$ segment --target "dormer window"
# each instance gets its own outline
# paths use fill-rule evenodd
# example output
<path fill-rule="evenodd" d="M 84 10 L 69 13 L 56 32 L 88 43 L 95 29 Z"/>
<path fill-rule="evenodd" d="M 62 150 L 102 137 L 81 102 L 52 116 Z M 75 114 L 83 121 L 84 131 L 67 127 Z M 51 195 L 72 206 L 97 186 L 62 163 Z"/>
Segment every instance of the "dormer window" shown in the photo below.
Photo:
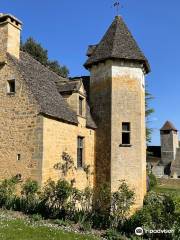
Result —
<path fill-rule="evenodd" d="M 7 83 L 7 93 L 10 94 L 15 94 L 15 79 L 11 80 L 8 80 Z"/>
<path fill-rule="evenodd" d="M 79 115 L 82 116 L 83 116 L 83 106 L 84 98 L 80 97 L 79 98 Z"/>

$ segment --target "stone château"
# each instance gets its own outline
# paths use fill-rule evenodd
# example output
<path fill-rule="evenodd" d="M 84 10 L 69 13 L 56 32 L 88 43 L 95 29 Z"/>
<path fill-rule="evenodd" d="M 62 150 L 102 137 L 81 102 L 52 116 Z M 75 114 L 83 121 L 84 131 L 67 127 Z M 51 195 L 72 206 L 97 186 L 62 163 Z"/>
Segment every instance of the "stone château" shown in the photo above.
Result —
<path fill-rule="evenodd" d="M 77 188 L 82 189 L 88 186 L 95 188 L 104 183 L 108 183 L 112 192 L 118 188 L 120 180 L 125 179 L 129 185 L 135 189 L 137 206 L 141 206 L 146 192 L 146 152 L 145 129 L 145 75 L 149 73 L 150 69 L 148 62 L 120 15 L 116 17 L 102 39 L 98 44 L 89 46 L 87 53 L 88 58 L 84 65 L 90 72 L 90 76 L 86 76 L 68 79 L 60 77 L 24 52 L 20 51 L 20 35 L 22 22 L 10 14 L 0 14 L 0 179 L 17 176 L 23 180 L 29 178 L 36 179 L 42 186 L 49 178 L 56 180 L 63 177 L 74 183 Z M 64 160 L 69 161 L 64 167 L 63 163 Z M 63 171 L 66 166 L 67 172 Z"/>

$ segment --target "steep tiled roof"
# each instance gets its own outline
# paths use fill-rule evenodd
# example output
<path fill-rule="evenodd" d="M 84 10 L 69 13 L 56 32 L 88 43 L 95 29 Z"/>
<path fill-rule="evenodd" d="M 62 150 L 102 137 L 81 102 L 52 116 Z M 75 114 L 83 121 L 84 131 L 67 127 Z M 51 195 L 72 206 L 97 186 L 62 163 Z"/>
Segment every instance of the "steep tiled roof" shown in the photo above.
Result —
<path fill-rule="evenodd" d="M 77 114 L 72 110 L 64 98 L 63 98 L 58 90 L 59 87 L 65 85 L 71 86 L 72 89 L 73 84 L 66 84 L 70 81 L 65 78 L 59 76 L 55 73 L 51 71 L 33 58 L 27 53 L 21 52 L 19 60 L 7 53 L 8 60 L 16 67 L 23 78 L 26 82 L 26 83 L 37 102 L 39 107 L 39 113 L 44 114 L 48 116 L 56 118 L 62 121 L 68 122 L 72 124 L 78 124 Z M 95 129 L 96 126 L 92 118 L 89 110 L 87 112 L 87 127 Z M 81 84 L 76 82 L 74 85 Z M 90 108 L 87 106 L 88 109 Z"/>
<path fill-rule="evenodd" d="M 92 55 L 98 45 L 89 45 L 88 48 L 86 55 L 89 57 Z"/>
<path fill-rule="evenodd" d="M 96 129 L 97 127 L 92 117 L 90 112 L 90 108 L 87 102 L 86 107 L 86 126 L 93 129 Z"/>
<path fill-rule="evenodd" d="M 8 54 L 8 57 L 16 66 L 26 82 L 30 90 L 37 101 L 40 108 L 40 112 L 59 119 L 72 123 L 76 124 L 78 123 L 76 113 L 72 110 L 70 108 L 58 91 L 55 82 L 61 81 L 58 75 L 54 73 L 34 59 L 27 53 L 21 52 L 19 61 L 15 58 Z"/>
<path fill-rule="evenodd" d="M 74 92 L 79 90 L 81 83 L 81 81 L 80 80 L 76 81 L 72 81 L 68 80 L 69 81 L 63 84 L 61 82 L 61 84 L 57 86 L 59 92 L 61 93 L 70 92 Z"/>
<path fill-rule="evenodd" d="M 137 61 L 143 64 L 147 72 L 151 71 L 150 70 L 150 67 L 148 63 L 148 61 L 139 48 L 137 44 L 132 35 L 128 29 L 122 18 L 122 17 L 117 16 L 114 20 L 110 27 L 100 42 L 97 47 L 93 48 L 93 51 L 90 51 L 90 56 L 84 65 L 87 68 L 91 66 L 93 64 L 109 59 L 117 59 L 128 60 L 126 61 L 132 60 Z M 89 49 L 92 50 L 92 48 Z"/>
<path fill-rule="evenodd" d="M 172 130 L 177 131 L 177 130 L 173 124 L 169 121 L 166 121 L 166 122 L 161 129 L 161 131 L 165 131 Z"/>

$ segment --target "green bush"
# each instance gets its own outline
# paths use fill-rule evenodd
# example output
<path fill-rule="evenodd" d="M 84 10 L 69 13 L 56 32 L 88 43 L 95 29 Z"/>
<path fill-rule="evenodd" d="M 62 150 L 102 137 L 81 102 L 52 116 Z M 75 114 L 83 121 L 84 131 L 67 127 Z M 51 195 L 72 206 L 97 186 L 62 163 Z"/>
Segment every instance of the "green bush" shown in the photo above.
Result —
<path fill-rule="evenodd" d="M 178 216 L 177 216 L 173 226 L 173 231 L 174 229 L 173 236 L 173 240 L 179 240 L 180 232 L 180 216 L 178 213 Z"/>
<path fill-rule="evenodd" d="M 38 184 L 36 181 L 29 179 L 23 184 L 22 188 L 20 202 L 20 207 L 21 211 L 22 211 L 27 214 L 34 214 L 38 213 L 39 204 L 40 202 L 38 192 L 39 189 Z"/>
<path fill-rule="evenodd" d="M 22 194 L 26 196 L 26 197 L 34 195 L 38 192 L 39 189 L 37 181 L 36 181 L 29 179 L 28 179 L 22 187 Z"/>
<path fill-rule="evenodd" d="M 151 190 L 157 185 L 157 181 L 156 177 L 153 173 L 149 173 L 148 175 L 149 179 L 149 190 Z"/>
<path fill-rule="evenodd" d="M 72 186 L 72 190 L 69 198 L 68 201 L 66 208 L 68 210 L 67 213 L 67 217 L 69 220 L 73 220 L 77 222 L 78 222 L 78 213 L 77 215 L 78 211 L 78 206 L 79 208 L 78 204 L 82 202 L 83 194 L 83 192 L 73 187 Z"/>
<path fill-rule="evenodd" d="M 172 229 L 172 227 L 176 218 L 175 210 L 175 206 L 172 198 L 168 195 L 162 194 L 158 194 L 154 192 L 150 192 L 146 197 L 144 201 L 144 205 L 143 208 L 136 212 L 131 218 L 126 221 L 124 225 L 121 229 L 122 232 L 127 232 L 125 233 L 129 236 L 134 233 L 134 232 L 137 227 L 141 227 L 144 229 L 149 229 L 153 230 L 160 229 Z M 159 234 L 160 239 L 171 239 L 172 236 L 163 234 Z M 146 234 L 142 237 L 145 239 L 149 239 L 149 237 L 153 237 Z"/>
<path fill-rule="evenodd" d="M 41 221 L 43 219 L 41 215 L 39 214 L 34 214 L 30 216 L 30 220 L 37 222 L 35 221 Z"/>
<path fill-rule="evenodd" d="M 15 206 L 14 206 L 16 198 L 16 186 L 18 182 L 16 178 L 14 177 L 10 179 L 7 179 L 3 180 L 0 184 L 0 207 L 4 207 L 8 209 L 14 209 Z"/>
<path fill-rule="evenodd" d="M 175 204 L 176 213 L 179 215 L 180 215 L 180 195 L 175 192 L 173 193 L 171 193 L 171 195 Z"/>
<path fill-rule="evenodd" d="M 55 219 L 53 223 L 54 223 L 60 226 L 65 226 L 63 227 L 69 226 L 69 222 L 67 221 L 66 221 L 59 219 Z"/>
<path fill-rule="evenodd" d="M 122 225 L 128 216 L 131 208 L 134 203 L 135 199 L 135 195 L 134 191 L 130 189 L 125 181 L 123 181 L 122 180 L 117 192 L 112 193 L 111 200 L 111 225 L 113 228 L 117 228 L 119 224 Z"/>
<path fill-rule="evenodd" d="M 80 224 L 80 228 L 79 226 L 80 231 L 89 232 L 91 231 L 92 227 L 92 223 L 88 221 L 84 221 Z"/>
<path fill-rule="evenodd" d="M 68 220 L 78 224 L 80 229 L 84 231 L 90 231 L 92 227 L 102 229 L 106 229 L 110 227 L 117 228 L 119 222 L 122 224 L 125 220 L 134 201 L 134 192 L 130 190 L 126 183 L 122 181 L 118 190 L 118 191 L 111 194 L 110 188 L 108 184 L 104 184 L 97 190 L 94 199 L 94 193 L 91 188 L 86 188 L 82 191 L 78 190 L 71 184 L 65 180 L 60 180 L 56 182 L 51 180 L 49 180 L 41 191 L 40 190 L 36 181 L 29 179 L 22 185 L 22 190 L 20 195 L 16 195 L 16 185 L 18 182 L 16 178 L 14 178 L 7 180 L 3 180 L 0 184 L 0 207 L 3 207 L 23 212 L 30 215 L 33 221 L 38 221 L 44 218 L 50 218 L 57 219 L 59 225 L 64 225 Z M 116 231 L 109 230 L 109 236 L 117 233 Z M 166 209 L 170 210 L 173 206 L 167 204 Z M 122 236 L 118 235 L 118 239 L 122 239 Z"/>
<path fill-rule="evenodd" d="M 103 229 L 107 229 L 109 226 L 110 228 L 110 210 L 111 206 L 110 205 L 111 197 L 111 193 L 109 184 L 105 183 L 103 184 L 102 184 L 96 192 L 95 197 L 92 216 L 93 226 L 94 228 Z"/>
<path fill-rule="evenodd" d="M 71 184 L 64 180 L 60 180 L 55 183 L 54 181 L 50 180 L 49 180 L 44 188 L 42 193 L 41 196 L 41 209 L 43 209 L 43 213 L 47 216 L 45 217 L 51 217 L 55 218 L 59 217 L 65 219 L 68 209 L 69 209 L 68 200 L 70 197 L 72 193 L 72 188 Z"/>
<path fill-rule="evenodd" d="M 103 237 L 108 240 L 129 240 L 124 236 L 120 235 L 119 231 L 118 233 L 117 230 L 113 229 L 108 229 L 104 235 Z"/>
<path fill-rule="evenodd" d="M 130 236 L 129 240 L 142 240 L 144 239 L 138 236 Z"/>
<path fill-rule="evenodd" d="M 70 209 L 68 218 L 75 221 L 75 223 L 78 223 L 82 225 L 88 223 L 88 226 L 90 222 L 91 224 L 92 216 L 92 208 L 93 190 L 88 187 L 81 191 L 80 191 L 75 188 L 73 188 L 73 191 L 69 201 L 70 203 L 71 208 L 68 209 Z M 82 227 L 85 228 L 87 227 Z"/>
<path fill-rule="evenodd" d="M 81 208 L 82 206 L 82 210 L 88 214 L 92 211 L 93 194 L 93 190 L 91 188 L 87 187 L 86 187 L 82 193 L 80 200 L 81 200 L 80 202 Z"/>

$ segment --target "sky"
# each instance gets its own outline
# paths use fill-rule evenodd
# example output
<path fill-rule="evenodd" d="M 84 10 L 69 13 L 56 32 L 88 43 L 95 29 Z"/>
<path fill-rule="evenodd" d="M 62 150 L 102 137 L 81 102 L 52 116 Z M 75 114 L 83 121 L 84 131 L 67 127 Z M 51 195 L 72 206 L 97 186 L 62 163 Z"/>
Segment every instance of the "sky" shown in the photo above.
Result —
<path fill-rule="evenodd" d="M 103 36 L 116 15 L 116 11 L 113 7 L 114 0 L 69 0 L 0 0 L 0 12 L 13 14 L 20 19 L 23 23 L 22 39 L 24 40 L 31 36 L 43 45 L 42 46 L 48 50 L 50 59 L 54 59 L 65 65 L 69 68 L 71 76 L 75 76 L 88 75 L 89 73 L 84 69 L 83 65 L 86 59 L 86 51 L 88 45 L 98 43 Z M 159 130 L 166 120 L 170 120 L 180 130 L 180 72 L 180 0 L 174 0 L 173 1 L 155 0 L 147 1 L 143 0 L 120 0 L 123 6 L 120 13 L 145 55 L 148 59 L 151 66 L 151 72 L 147 77 L 148 89 L 155 99 L 151 102 L 151 106 L 155 109 L 155 113 L 151 117 L 151 122 L 150 124 L 153 129 L 152 141 L 151 145 L 159 145 L 160 139 Z"/>

